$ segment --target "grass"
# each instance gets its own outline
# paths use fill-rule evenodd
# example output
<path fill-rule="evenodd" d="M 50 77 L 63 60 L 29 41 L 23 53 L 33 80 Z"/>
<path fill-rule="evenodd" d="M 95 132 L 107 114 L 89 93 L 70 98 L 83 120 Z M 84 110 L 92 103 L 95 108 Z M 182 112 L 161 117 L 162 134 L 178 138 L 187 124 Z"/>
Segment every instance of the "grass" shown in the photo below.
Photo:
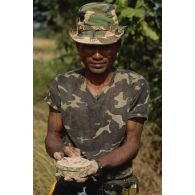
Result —
<path fill-rule="evenodd" d="M 47 91 L 49 84 L 54 77 L 58 74 L 68 70 L 72 67 L 65 65 L 58 59 L 59 54 L 56 50 L 55 44 L 55 40 L 38 39 L 34 39 L 34 105 L 33 114 L 34 118 L 33 143 L 34 141 L 33 148 L 34 152 L 33 153 L 34 176 L 33 181 L 34 195 L 46 195 L 55 179 L 54 175 L 55 171 L 53 161 L 47 154 L 45 150 L 44 141 L 46 133 L 47 126 L 48 106 L 43 102 L 43 98 Z M 157 160 L 160 156 L 158 148 L 155 151 L 151 144 L 155 142 L 157 138 L 151 134 L 153 126 L 152 122 L 148 122 L 145 127 L 142 138 L 142 146 L 138 155 L 134 163 L 134 172 L 138 177 L 140 181 L 140 195 L 161 195 L 161 178 L 156 167 L 159 167 L 160 160 Z"/>
<path fill-rule="evenodd" d="M 60 55 L 56 50 L 55 40 L 41 39 L 33 39 L 33 50 L 34 50 L 33 54 L 34 66 L 33 70 L 34 96 L 34 101 L 33 114 L 34 118 L 33 123 L 34 121 L 33 140 L 33 165 L 34 169 L 33 174 L 33 195 L 46 195 L 48 192 L 50 187 L 55 180 L 54 176 L 55 172 L 53 161 L 47 154 L 45 150 L 44 141 L 46 135 L 48 106 L 43 101 L 43 99 L 46 94 L 48 86 L 51 81 L 60 71 L 64 71 L 62 64 L 54 64 L 54 60 Z"/>
<path fill-rule="evenodd" d="M 33 142 L 34 140 L 33 148 L 34 152 L 33 155 L 34 161 L 33 159 L 34 173 L 34 179 L 33 177 L 34 185 L 34 195 L 44 195 L 48 193 L 49 189 L 49 187 L 55 179 L 54 174 L 55 172 L 53 164 L 53 160 L 48 156 L 45 150 L 44 144 L 44 140 L 46 133 L 47 126 L 46 125 L 48 109 L 46 104 L 41 103 L 37 103 L 34 107 L 34 133 Z"/>
<path fill-rule="evenodd" d="M 55 40 L 53 40 L 37 38 L 38 39 L 34 39 L 33 42 L 34 51 L 33 56 L 34 60 L 40 60 L 44 61 L 46 60 L 50 60 L 54 58 L 59 55 L 60 55 L 60 51 L 59 53 L 56 49 L 56 45 Z"/>

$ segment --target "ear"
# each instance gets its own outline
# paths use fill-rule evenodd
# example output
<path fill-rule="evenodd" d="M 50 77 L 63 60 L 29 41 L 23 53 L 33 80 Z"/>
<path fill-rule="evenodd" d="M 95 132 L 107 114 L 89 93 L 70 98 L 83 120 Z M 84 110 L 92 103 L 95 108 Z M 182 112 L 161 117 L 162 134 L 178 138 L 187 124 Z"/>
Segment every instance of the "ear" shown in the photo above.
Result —
<path fill-rule="evenodd" d="M 75 42 L 76 44 L 77 50 L 79 50 L 81 46 L 81 44 L 77 42 Z"/>
<path fill-rule="evenodd" d="M 119 42 L 116 42 L 117 54 L 117 58 L 120 52 L 121 46 L 121 40 L 117 41 Z"/>
<path fill-rule="evenodd" d="M 121 38 L 117 43 L 117 47 L 118 51 L 119 52 L 121 48 Z"/>

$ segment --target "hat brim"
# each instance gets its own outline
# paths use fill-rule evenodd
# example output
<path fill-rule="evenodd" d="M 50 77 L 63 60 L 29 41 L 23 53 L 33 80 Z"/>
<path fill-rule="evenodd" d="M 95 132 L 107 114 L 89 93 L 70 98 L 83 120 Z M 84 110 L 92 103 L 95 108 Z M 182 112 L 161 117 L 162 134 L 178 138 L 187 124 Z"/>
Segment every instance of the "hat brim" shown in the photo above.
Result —
<path fill-rule="evenodd" d="M 94 37 L 92 38 L 88 36 L 79 36 L 77 32 L 77 30 L 73 30 L 69 31 L 69 34 L 72 39 L 76 42 L 86 44 L 104 45 L 115 43 L 119 41 L 124 33 L 124 30 L 122 30 L 120 34 L 115 34 L 111 32 L 108 32 L 108 35 L 103 37 Z"/>

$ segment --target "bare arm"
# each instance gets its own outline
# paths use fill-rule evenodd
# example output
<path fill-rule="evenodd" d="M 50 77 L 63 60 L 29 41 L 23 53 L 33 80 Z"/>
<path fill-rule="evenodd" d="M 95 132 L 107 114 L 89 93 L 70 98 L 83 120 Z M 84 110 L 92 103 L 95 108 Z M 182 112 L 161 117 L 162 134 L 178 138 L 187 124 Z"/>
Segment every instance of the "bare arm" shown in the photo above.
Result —
<path fill-rule="evenodd" d="M 127 125 L 126 136 L 126 137 L 123 144 L 122 145 L 111 152 L 103 156 L 99 159 L 99 161 L 104 168 L 109 168 L 116 167 L 125 163 L 127 160 L 135 158 L 139 150 L 140 146 L 141 135 L 143 127 L 143 121 L 135 120 L 129 120 Z"/>
<path fill-rule="evenodd" d="M 64 144 L 62 138 L 62 134 L 63 124 L 62 120 L 61 113 L 55 110 L 51 107 L 49 107 L 49 111 L 48 124 L 47 134 L 45 140 L 45 145 L 47 153 L 53 158 L 54 158 L 53 156 L 54 152 L 63 152 L 64 146 Z"/>

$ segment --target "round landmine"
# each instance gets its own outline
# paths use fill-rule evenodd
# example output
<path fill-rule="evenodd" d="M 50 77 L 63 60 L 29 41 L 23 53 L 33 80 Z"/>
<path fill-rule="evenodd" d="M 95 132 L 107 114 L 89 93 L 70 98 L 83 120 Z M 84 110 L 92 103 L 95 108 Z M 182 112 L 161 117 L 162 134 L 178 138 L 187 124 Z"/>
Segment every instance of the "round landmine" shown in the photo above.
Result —
<path fill-rule="evenodd" d="M 57 161 L 56 165 L 57 163 L 57 167 L 63 170 L 77 171 L 76 170 L 78 169 L 79 170 L 86 167 L 90 165 L 91 163 L 90 161 L 81 157 L 64 157 L 64 158 L 58 161 Z"/>
<path fill-rule="evenodd" d="M 64 177 L 64 180 L 68 181 L 72 181 L 83 182 L 87 179 L 86 176 L 87 176 L 89 171 L 91 168 L 91 161 L 88 160 L 81 157 L 64 157 L 64 158 L 56 162 L 57 173 L 58 177 L 60 175 Z"/>

